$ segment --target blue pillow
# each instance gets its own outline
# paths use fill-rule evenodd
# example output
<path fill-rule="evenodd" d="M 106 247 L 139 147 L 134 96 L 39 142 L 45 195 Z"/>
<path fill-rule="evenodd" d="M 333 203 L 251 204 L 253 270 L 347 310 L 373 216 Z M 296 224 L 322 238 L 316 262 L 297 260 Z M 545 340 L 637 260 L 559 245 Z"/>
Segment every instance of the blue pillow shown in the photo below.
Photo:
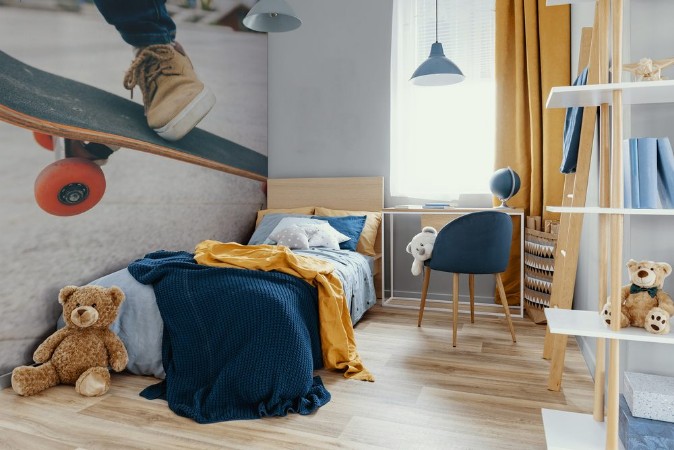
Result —
<path fill-rule="evenodd" d="M 344 216 L 338 217 L 316 216 L 312 216 L 312 218 L 326 221 L 334 228 L 341 233 L 349 237 L 350 239 L 339 244 L 340 249 L 356 251 L 357 244 L 365 223 L 367 216 Z"/>
<path fill-rule="evenodd" d="M 283 218 L 290 217 L 302 217 L 309 218 L 312 216 L 297 214 L 275 213 L 271 213 L 264 216 L 255 230 L 248 243 L 248 245 L 259 245 L 264 244 L 268 237 Z"/>

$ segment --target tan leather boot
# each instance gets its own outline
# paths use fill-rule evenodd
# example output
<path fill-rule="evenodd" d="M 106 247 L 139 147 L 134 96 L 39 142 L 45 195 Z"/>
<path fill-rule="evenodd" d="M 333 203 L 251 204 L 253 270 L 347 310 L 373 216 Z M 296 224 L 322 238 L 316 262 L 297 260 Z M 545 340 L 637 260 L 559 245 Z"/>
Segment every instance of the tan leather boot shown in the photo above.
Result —
<path fill-rule="evenodd" d="M 148 125 L 163 138 L 172 141 L 180 139 L 193 129 L 202 118 L 208 113 L 215 103 L 215 98 L 211 91 L 197 78 L 191 63 L 180 44 L 155 45 L 140 48 L 124 79 L 124 86 L 133 92 L 134 87 L 138 86 L 142 93 Z"/>

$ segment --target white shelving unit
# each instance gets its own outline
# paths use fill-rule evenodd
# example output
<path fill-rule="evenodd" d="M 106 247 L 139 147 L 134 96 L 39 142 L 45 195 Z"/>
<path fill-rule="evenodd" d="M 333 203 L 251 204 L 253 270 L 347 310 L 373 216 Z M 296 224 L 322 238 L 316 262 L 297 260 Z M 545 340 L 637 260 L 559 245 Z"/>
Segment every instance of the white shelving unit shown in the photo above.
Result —
<path fill-rule="evenodd" d="M 662 80 L 664 81 L 636 82 L 630 82 L 575 86 L 565 86 L 552 88 L 546 104 L 546 108 L 566 108 L 576 106 L 598 106 L 602 104 L 613 105 L 613 92 L 622 90 L 623 104 L 650 104 L 674 102 L 674 80 Z"/>
<path fill-rule="evenodd" d="M 610 239 L 610 259 L 600 259 L 600 272 L 611 275 L 610 289 L 613 315 L 620 314 L 620 301 L 619 293 L 623 267 L 622 253 L 623 219 L 624 215 L 646 215 L 669 216 L 674 215 L 674 209 L 627 209 L 619 207 L 622 203 L 622 178 L 621 145 L 623 137 L 622 110 L 623 105 L 667 103 L 674 103 L 674 81 L 638 82 L 621 82 L 621 70 L 613 70 L 613 84 L 592 84 L 584 86 L 566 86 L 553 88 L 548 98 L 547 108 L 559 108 L 600 106 L 607 111 L 611 106 L 611 119 L 601 131 L 602 140 L 611 138 L 610 154 L 616 156 L 610 160 L 610 171 L 599 177 L 599 184 L 610 193 L 609 203 L 600 203 L 606 207 L 547 207 L 548 211 L 571 214 L 593 214 L 608 215 L 602 230 Z M 604 383 L 595 383 L 595 414 L 584 414 L 542 409 L 543 422 L 548 449 L 617 449 L 622 448 L 618 435 L 619 357 L 619 342 L 624 341 L 634 341 L 674 345 L 674 335 L 654 335 L 643 329 L 629 327 L 621 330 L 616 320 L 609 328 L 602 320 L 598 312 L 548 308 L 546 314 L 549 329 L 551 333 L 573 336 L 584 336 L 598 338 L 603 349 L 605 338 L 609 344 L 608 367 L 608 415 L 603 423 Z M 597 64 L 602 74 L 606 73 L 608 62 L 606 43 L 610 41 L 613 49 L 612 62 L 614 67 L 622 67 L 622 0 L 548 0 L 547 6 L 595 2 L 595 27 L 601 22 L 601 31 L 594 30 L 594 36 L 600 35 L 600 56 L 592 64 Z M 611 5 L 610 17 L 613 22 L 609 32 L 608 19 L 609 1 Z M 602 356 L 601 367 L 598 358 L 597 371 L 603 369 L 604 361 Z M 605 127 L 611 128 L 610 135 Z"/>
<path fill-rule="evenodd" d="M 549 327 L 552 333 L 580 336 L 594 337 L 632 341 L 636 341 L 669 344 L 674 344 L 674 334 L 659 335 L 651 333 L 642 328 L 630 327 L 615 331 L 607 326 L 596 311 L 570 310 L 554 308 L 548 308 L 545 312 Z"/>
<path fill-rule="evenodd" d="M 592 414 L 586 414 L 556 410 L 542 409 L 542 414 L 548 450 L 606 449 L 606 422 L 599 422 L 595 420 Z M 667 344 L 674 344 L 674 334 L 660 335 L 652 334 L 641 328 L 631 327 L 615 331 L 607 326 L 596 311 L 571 310 L 552 308 L 548 308 L 545 312 L 548 326 L 552 333 L 599 338 Z M 619 443 L 619 449 L 623 449 L 622 443 Z"/>
<path fill-rule="evenodd" d="M 604 450 L 606 443 L 606 426 L 605 422 L 596 422 L 591 414 L 586 414 L 555 410 L 546 409 L 542 409 L 542 414 L 545 431 L 547 447 L 548 450 L 576 450 L 580 449 L 589 450 Z"/>

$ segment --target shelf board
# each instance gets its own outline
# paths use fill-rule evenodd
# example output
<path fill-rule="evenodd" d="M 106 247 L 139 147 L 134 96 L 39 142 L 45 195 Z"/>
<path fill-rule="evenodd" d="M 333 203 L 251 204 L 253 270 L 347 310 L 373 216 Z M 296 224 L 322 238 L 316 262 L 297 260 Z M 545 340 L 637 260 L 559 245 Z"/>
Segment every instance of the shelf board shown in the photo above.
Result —
<path fill-rule="evenodd" d="M 589 450 L 598 449 L 604 450 L 606 438 L 606 426 L 605 422 L 596 422 L 591 414 L 586 414 L 546 409 L 541 409 L 547 446 L 547 450 L 570 450 L 585 449 Z"/>
<path fill-rule="evenodd" d="M 456 214 L 463 214 L 472 212 L 489 211 L 493 211 L 502 212 L 511 215 L 523 215 L 525 210 L 516 208 L 486 207 L 482 208 L 456 207 L 434 208 L 399 207 L 388 207 L 381 210 L 383 214 L 390 214 L 394 213 L 399 214 L 443 214 L 447 215 Z"/>
<path fill-rule="evenodd" d="M 622 90 L 623 104 L 646 104 L 674 102 L 674 80 L 663 80 L 661 81 L 611 83 L 580 86 L 561 86 L 552 88 L 547 101 L 546 108 L 566 108 L 574 106 L 598 106 L 605 103 L 612 104 L 612 93 L 617 90 Z"/>
<path fill-rule="evenodd" d="M 546 308 L 545 313 L 550 333 L 580 336 L 596 337 L 632 341 L 651 342 L 655 343 L 674 344 L 674 333 L 663 335 L 658 335 L 650 333 L 643 328 L 629 327 L 616 331 L 611 330 L 601 319 L 598 312 L 590 311 L 573 310 L 554 308 Z"/>
<path fill-rule="evenodd" d="M 599 214 L 610 214 L 633 215 L 654 215 L 661 216 L 674 215 L 674 209 L 666 209 L 662 208 L 654 209 L 637 209 L 615 208 L 605 208 L 593 206 L 589 207 L 573 207 L 551 206 L 546 207 L 548 212 L 565 213 Z"/>
<path fill-rule="evenodd" d="M 596 0 L 547 0 L 546 6 L 553 6 L 571 4 L 580 4 L 595 3 Z"/>

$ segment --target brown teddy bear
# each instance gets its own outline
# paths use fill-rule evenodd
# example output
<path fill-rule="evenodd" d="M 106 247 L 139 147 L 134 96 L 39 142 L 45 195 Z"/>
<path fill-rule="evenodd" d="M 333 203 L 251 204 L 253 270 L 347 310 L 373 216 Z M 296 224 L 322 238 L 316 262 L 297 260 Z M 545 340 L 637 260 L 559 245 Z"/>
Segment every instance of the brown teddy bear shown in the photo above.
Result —
<path fill-rule="evenodd" d="M 126 297 L 119 287 L 106 288 L 98 286 L 89 285 L 84 287 L 67 286 L 60 290 L 58 299 L 63 308 L 63 316 L 66 326 L 52 334 L 36 350 L 33 357 L 40 366 L 23 366 L 15 368 L 12 373 L 11 381 L 13 389 L 20 395 L 27 396 L 36 394 L 50 387 L 60 384 L 75 385 L 75 391 L 84 396 L 99 396 L 105 394 L 110 386 L 110 376 L 108 366 L 119 373 L 126 367 L 128 360 L 127 352 L 122 340 L 107 327 L 115 321 L 120 306 Z"/>
<path fill-rule="evenodd" d="M 671 273 L 672 269 L 670 265 L 664 262 L 638 261 L 630 259 L 627 263 L 631 284 L 624 286 L 621 291 L 621 327 L 633 326 L 642 327 L 653 334 L 667 334 L 670 330 L 669 317 L 674 314 L 674 303 L 669 295 L 662 288 L 666 277 Z M 602 310 L 601 314 L 605 322 L 610 325 L 611 321 L 610 301 L 608 301 Z"/>

